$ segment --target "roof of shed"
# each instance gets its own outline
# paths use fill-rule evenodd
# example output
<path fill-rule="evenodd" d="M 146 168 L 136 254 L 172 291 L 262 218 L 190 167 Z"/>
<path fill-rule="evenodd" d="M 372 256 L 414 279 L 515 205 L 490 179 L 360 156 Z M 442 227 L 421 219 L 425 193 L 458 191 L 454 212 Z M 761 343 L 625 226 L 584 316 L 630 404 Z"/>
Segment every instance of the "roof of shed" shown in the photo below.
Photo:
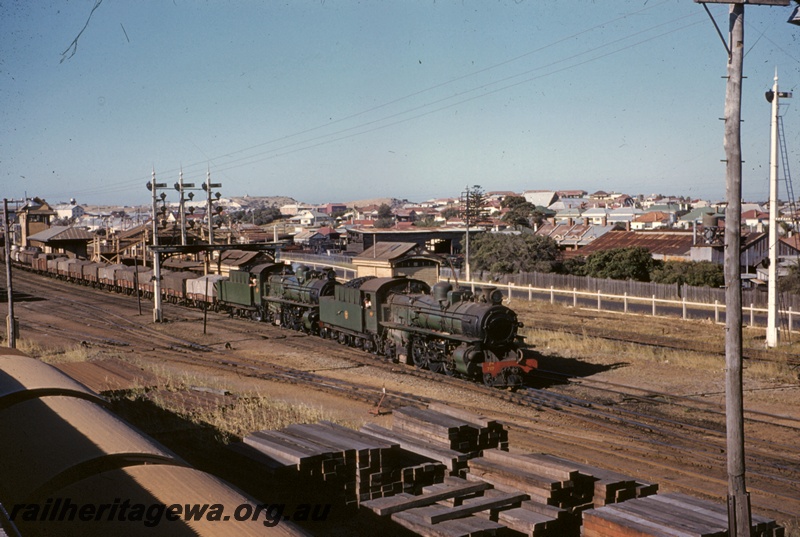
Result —
<path fill-rule="evenodd" d="M 401 242 L 379 242 L 355 257 L 362 258 L 389 260 L 396 259 L 405 255 L 419 246 L 415 243 Z"/>
<path fill-rule="evenodd" d="M 676 256 L 681 255 L 688 255 L 693 244 L 693 234 L 689 232 L 644 232 L 622 231 L 609 231 L 581 249 L 581 255 L 588 255 L 594 252 L 617 248 L 634 247 L 645 247 L 653 254 Z"/>
<path fill-rule="evenodd" d="M 44 243 L 60 241 L 88 241 L 93 239 L 94 235 L 86 230 L 79 228 L 63 226 L 53 226 L 48 229 L 27 237 L 30 240 Z"/>

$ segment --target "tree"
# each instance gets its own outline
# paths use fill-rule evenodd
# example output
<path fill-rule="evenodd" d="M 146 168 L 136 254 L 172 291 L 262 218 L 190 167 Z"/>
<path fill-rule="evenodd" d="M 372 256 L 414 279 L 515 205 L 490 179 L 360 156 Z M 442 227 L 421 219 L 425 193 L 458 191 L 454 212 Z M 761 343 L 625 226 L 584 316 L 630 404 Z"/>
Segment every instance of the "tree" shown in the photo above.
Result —
<path fill-rule="evenodd" d="M 655 264 L 648 250 L 643 247 L 626 247 L 600 251 L 590 254 L 586 261 L 585 269 L 588 276 L 600 278 L 620 279 L 624 280 L 629 279 L 646 282 L 650 280 L 650 274 Z"/>
<path fill-rule="evenodd" d="M 521 272 L 551 272 L 560 258 L 560 252 L 557 242 L 551 238 L 527 234 L 516 235 L 493 233 L 483 233 L 473 237 L 471 245 L 471 263 L 476 270 L 484 270 L 497 274 L 505 274 Z"/>
<path fill-rule="evenodd" d="M 393 215 L 392 207 L 385 203 L 384 203 L 379 206 L 378 210 L 377 215 L 379 219 L 392 219 Z"/>
<path fill-rule="evenodd" d="M 703 287 L 720 287 L 724 285 L 724 273 L 723 266 L 709 261 L 695 262 L 669 261 L 656 263 L 651 275 L 651 280 L 656 283 L 673 284 L 683 285 L 684 283 L 692 286 Z"/>
<path fill-rule="evenodd" d="M 504 215 L 502 220 L 510 224 L 516 229 L 522 227 L 531 228 L 533 224 L 541 221 L 542 215 L 537 212 L 535 205 L 527 201 L 524 197 L 518 196 L 506 196 L 501 203 L 501 207 L 509 210 Z"/>
<path fill-rule="evenodd" d="M 448 207 L 441 212 L 441 216 L 447 220 L 458 217 L 461 213 L 460 213 L 459 209 L 458 209 L 454 207 Z"/>
<path fill-rule="evenodd" d="M 784 276 L 779 278 L 778 283 L 779 291 L 788 293 L 800 295 L 800 266 L 796 263 L 789 267 L 788 273 Z"/>
<path fill-rule="evenodd" d="M 461 213 L 470 225 L 485 222 L 488 218 L 488 211 L 486 207 L 487 198 L 483 190 L 478 184 L 472 187 L 467 187 L 467 189 L 462 195 L 462 209 Z"/>

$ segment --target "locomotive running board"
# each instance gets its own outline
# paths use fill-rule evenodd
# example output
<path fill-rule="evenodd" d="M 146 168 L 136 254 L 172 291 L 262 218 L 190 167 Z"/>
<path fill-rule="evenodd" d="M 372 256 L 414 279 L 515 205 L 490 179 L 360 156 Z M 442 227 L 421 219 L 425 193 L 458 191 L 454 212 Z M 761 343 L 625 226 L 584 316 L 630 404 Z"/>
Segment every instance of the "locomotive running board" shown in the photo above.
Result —
<path fill-rule="evenodd" d="M 405 331 L 446 339 L 454 340 L 466 343 L 478 343 L 482 340 L 475 338 L 469 338 L 464 336 L 441 332 L 420 328 L 389 322 L 381 322 L 380 326 L 390 329 L 399 329 Z"/>

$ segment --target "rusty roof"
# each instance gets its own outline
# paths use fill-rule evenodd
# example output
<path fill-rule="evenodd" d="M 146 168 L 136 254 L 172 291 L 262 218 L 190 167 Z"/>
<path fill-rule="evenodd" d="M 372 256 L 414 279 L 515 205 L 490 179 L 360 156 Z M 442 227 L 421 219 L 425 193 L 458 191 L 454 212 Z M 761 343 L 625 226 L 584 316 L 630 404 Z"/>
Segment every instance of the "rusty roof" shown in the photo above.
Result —
<path fill-rule="evenodd" d="M 618 248 L 633 247 L 643 247 L 649 250 L 651 254 L 674 256 L 688 256 L 693 243 L 693 232 L 660 231 L 646 232 L 620 231 L 611 231 L 599 237 L 579 251 L 581 255 L 588 255 L 594 252 Z"/>

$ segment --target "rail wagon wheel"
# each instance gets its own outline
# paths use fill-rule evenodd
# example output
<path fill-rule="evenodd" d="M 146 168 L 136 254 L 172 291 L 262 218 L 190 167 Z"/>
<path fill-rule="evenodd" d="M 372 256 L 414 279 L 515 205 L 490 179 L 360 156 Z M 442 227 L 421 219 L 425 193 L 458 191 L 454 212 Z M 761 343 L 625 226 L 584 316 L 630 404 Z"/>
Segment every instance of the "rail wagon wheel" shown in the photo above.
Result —
<path fill-rule="evenodd" d="M 350 337 L 346 334 L 342 332 L 341 331 L 338 335 L 338 342 L 343 345 L 348 345 L 349 343 Z"/>
<path fill-rule="evenodd" d="M 255 310 L 257 311 L 252 312 L 251 318 L 252 320 L 257 322 L 261 322 L 263 318 L 262 312 L 259 310 Z"/>
<path fill-rule="evenodd" d="M 452 377 L 456 376 L 456 373 L 455 364 L 451 361 L 447 362 L 445 362 L 444 367 L 444 373 L 448 376 Z"/>
<path fill-rule="evenodd" d="M 495 384 L 495 378 L 489 373 L 484 373 L 483 377 L 483 381 L 485 385 L 489 387 L 493 387 Z"/>

